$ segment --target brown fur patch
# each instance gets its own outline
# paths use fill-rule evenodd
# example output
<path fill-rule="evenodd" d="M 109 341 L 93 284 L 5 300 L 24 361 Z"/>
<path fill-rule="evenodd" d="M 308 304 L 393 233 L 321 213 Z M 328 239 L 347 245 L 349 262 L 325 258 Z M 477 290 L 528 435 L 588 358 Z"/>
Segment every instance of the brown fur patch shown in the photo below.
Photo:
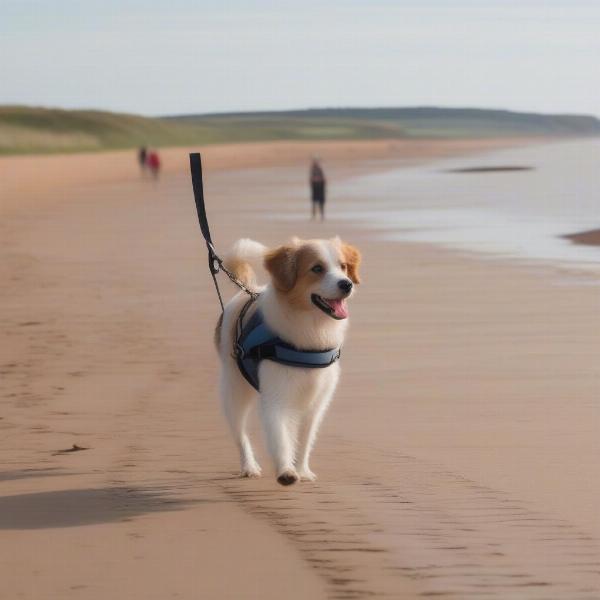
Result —
<path fill-rule="evenodd" d="M 282 246 L 267 253 L 264 260 L 264 267 L 270 274 L 273 280 L 274 286 L 280 291 L 286 292 L 291 290 L 295 285 L 297 273 L 297 248 L 290 246 Z"/>
<path fill-rule="evenodd" d="M 255 283 L 254 271 L 249 263 L 244 260 L 236 260 L 228 258 L 223 265 L 248 287 L 253 288 Z"/>
<path fill-rule="evenodd" d="M 311 271 L 312 267 L 317 263 L 321 263 L 325 266 L 326 260 L 319 248 L 319 247 L 310 242 L 306 242 L 297 249 L 296 256 L 296 278 L 294 286 L 287 296 L 289 304 L 301 308 L 311 308 L 310 296 L 308 292 L 309 288 L 323 277 L 323 273 L 315 273 Z"/>
<path fill-rule="evenodd" d="M 311 242 L 302 242 L 298 241 L 298 246 L 283 246 L 267 254 L 265 261 L 265 267 L 272 277 L 275 288 L 286 295 L 286 300 L 290 305 L 310 307 L 310 300 L 306 291 L 309 286 L 321 278 L 323 274 L 313 273 L 310 269 L 318 262 L 326 263 L 326 258 L 322 254 L 317 245 Z"/>
<path fill-rule="evenodd" d="M 343 259 L 347 266 L 347 276 L 356 284 L 360 284 L 360 278 L 358 270 L 362 259 L 360 251 L 355 247 L 349 244 L 342 242 L 341 251 Z"/>

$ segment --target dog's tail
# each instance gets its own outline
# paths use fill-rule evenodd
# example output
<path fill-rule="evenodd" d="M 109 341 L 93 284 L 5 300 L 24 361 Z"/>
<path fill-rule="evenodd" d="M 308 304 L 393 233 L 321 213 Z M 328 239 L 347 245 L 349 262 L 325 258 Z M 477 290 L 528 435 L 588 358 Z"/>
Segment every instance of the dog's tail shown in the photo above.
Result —
<path fill-rule="evenodd" d="M 253 267 L 263 263 L 265 255 L 268 250 L 263 244 L 247 238 L 244 238 L 237 241 L 226 254 L 224 258 L 224 266 L 246 285 L 250 290 L 255 290 L 257 287 L 255 272 Z"/>

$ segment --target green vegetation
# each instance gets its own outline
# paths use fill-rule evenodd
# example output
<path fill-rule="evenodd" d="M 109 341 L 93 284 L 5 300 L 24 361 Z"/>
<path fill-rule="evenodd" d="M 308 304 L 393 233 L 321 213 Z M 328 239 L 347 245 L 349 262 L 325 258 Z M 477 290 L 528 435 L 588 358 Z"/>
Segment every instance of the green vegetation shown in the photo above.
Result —
<path fill-rule="evenodd" d="M 52 109 L 9 106 L 0 108 L 0 153 L 32 153 L 88 151 L 110 149 L 129 148 L 145 144 L 149 144 L 158 146 L 191 144 L 204 135 L 202 126 L 173 123 L 168 121 L 137 116 L 97 111 L 71 111 Z"/>
<path fill-rule="evenodd" d="M 142 145 L 155 146 L 179 146 L 234 142 L 281 140 L 428 138 L 448 138 L 518 136 L 571 136 L 600 135 L 600 121 L 594 117 L 574 115 L 546 115 L 475 109 L 411 108 L 387 109 L 325 109 L 298 111 L 183 116 L 156 118 L 96 111 L 74 111 L 14 106 L 0 107 L 0 154 L 67 152 L 130 148 Z"/>

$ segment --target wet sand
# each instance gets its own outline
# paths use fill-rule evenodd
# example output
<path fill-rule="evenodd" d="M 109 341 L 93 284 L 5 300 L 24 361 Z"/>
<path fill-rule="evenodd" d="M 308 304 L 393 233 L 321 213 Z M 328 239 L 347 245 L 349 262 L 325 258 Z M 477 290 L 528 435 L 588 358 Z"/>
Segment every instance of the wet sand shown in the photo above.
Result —
<path fill-rule="evenodd" d="M 280 488 L 259 444 L 265 477 L 252 481 L 236 479 L 237 457 L 218 409 L 212 330 L 218 310 L 198 229 L 188 177 L 173 171 L 156 185 L 149 181 L 90 182 L 63 192 L 59 202 L 42 203 L 35 212 L 11 211 L 0 222 L 1 331 L 0 498 L 0 598 L 49 599 L 172 598 L 544 598 L 595 599 L 600 596 L 598 418 L 600 330 L 597 289 L 559 278 L 557 272 L 464 256 L 423 245 L 386 243 L 349 224 L 272 220 L 270 215 L 297 211 L 303 204 L 304 167 L 269 167 L 266 161 L 261 168 L 208 171 L 206 186 L 213 236 L 221 249 L 244 234 L 273 245 L 291 236 L 324 237 L 339 233 L 364 250 L 363 284 L 351 308 L 351 333 L 342 359 L 343 379 L 318 442 L 313 463 L 319 482 Z M 348 163 L 330 163 L 330 178 L 344 178 Z M 88 450 L 58 454 L 75 444 Z"/>

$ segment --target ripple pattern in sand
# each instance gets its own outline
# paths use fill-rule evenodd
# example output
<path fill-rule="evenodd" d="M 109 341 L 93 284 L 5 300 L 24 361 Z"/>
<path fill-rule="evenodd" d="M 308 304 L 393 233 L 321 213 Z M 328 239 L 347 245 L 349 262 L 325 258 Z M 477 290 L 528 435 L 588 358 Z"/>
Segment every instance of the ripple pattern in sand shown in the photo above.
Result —
<path fill-rule="evenodd" d="M 224 481 L 223 488 L 251 514 L 267 519 L 296 545 L 304 557 L 327 582 L 329 597 L 337 599 L 396 597 L 394 590 L 406 587 L 407 577 L 415 584 L 415 597 L 549 600 L 553 599 L 596 600 L 600 597 L 600 547 L 597 540 L 564 521 L 538 513 L 502 491 L 491 489 L 453 473 L 407 456 L 385 454 L 372 450 L 362 454 L 361 462 L 346 483 L 327 482 L 301 485 L 292 490 L 267 489 L 263 483 L 234 480 Z M 388 463 L 385 481 L 368 473 L 371 460 Z"/>

